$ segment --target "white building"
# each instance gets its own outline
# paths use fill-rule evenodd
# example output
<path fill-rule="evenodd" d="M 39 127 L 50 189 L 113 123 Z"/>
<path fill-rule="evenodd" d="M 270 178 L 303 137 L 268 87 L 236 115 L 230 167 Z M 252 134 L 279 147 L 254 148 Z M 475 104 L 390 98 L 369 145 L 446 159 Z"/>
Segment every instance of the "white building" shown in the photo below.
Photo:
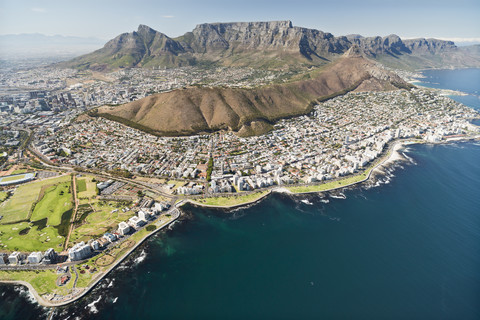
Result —
<path fill-rule="evenodd" d="M 133 216 L 128 220 L 128 224 L 133 227 L 136 228 L 143 226 L 145 223 L 146 222 L 142 220 L 137 216 Z"/>
<path fill-rule="evenodd" d="M 0 253 L 0 265 L 3 265 L 7 263 L 8 261 L 8 255 L 5 253 Z"/>
<path fill-rule="evenodd" d="M 8 258 L 10 264 L 19 264 L 25 259 L 25 255 L 19 252 L 13 252 Z"/>
<path fill-rule="evenodd" d="M 53 248 L 49 248 L 51 249 L 46 250 L 44 254 L 43 263 L 44 264 L 50 264 L 54 263 L 57 259 L 57 254 Z"/>
<path fill-rule="evenodd" d="M 93 250 L 100 250 L 101 246 L 100 248 L 100 244 L 97 240 L 93 240 L 95 241 L 92 241 L 91 246 Z"/>
<path fill-rule="evenodd" d="M 150 216 L 150 214 L 149 213 L 142 210 L 141 209 L 138 213 L 138 217 L 142 220 L 146 221 L 145 222 L 149 220 Z"/>
<path fill-rule="evenodd" d="M 68 252 L 69 257 L 71 261 L 81 260 L 86 258 L 90 256 L 92 252 L 92 248 L 87 244 L 86 245 L 83 241 L 73 246 Z"/>
<path fill-rule="evenodd" d="M 120 222 L 118 229 L 118 232 L 122 235 L 127 235 L 130 230 L 130 226 L 125 222 Z"/>
<path fill-rule="evenodd" d="M 27 259 L 30 264 L 37 264 L 41 262 L 43 258 L 43 256 L 42 252 L 32 252 L 28 257 Z"/>

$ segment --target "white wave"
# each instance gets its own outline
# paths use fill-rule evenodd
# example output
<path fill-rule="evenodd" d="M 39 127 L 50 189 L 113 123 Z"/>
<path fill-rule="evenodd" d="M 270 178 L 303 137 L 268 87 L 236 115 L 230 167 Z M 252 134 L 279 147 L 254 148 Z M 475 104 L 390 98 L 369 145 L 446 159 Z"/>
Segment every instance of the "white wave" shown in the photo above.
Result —
<path fill-rule="evenodd" d="M 134 259 L 134 264 L 137 265 L 140 263 L 144 261 L 147 255 L 146 251 L 144 250 L 142 250 L 142 251 L 138 257 Z"/>
<path fill-rule="evenodd" d="M 96 304 L 100 301 L 102 296 L 98 296 L 100 297 L 96 300 L 87 305 L 86 309 L 88 307 L 90 308 L 90 312 L 95 314 L 96 312 L 97 314 L 98 310 L 95 306 L 95 304 Z"/>
<path fill-rule="evenodd" d="M 108 284 L 107 288 L 113 287 L 114 282 L 113 278 L 112 281 Z"/>
<path fill-rule="evenodd" d="M 346 198 L 345 194 L 341 193 L 337 194 L 339 195 L 330 195 L 330 197 L 337 199 L 346 199 Z"/>
<path fill-rule="evenodd" d="M 307 199 L 302 199 L 304 200 L 299 200 L 303 203 L 309 205 L 313 205 L 313 203 L 312 203 Z"/>
<path fill-rule="evenodd" d="M 415 165 L 417 165 L 417 164 L 414 159 L 410 157 L 404 152 L 402 152 L 403 156 L 411 163 Z"/>
<path fill-rule="evenodd" d="M 28 289 L 28 288 L 22 285 L 18 286 L 16 286 L 14 287 L 14 291 L 16 291 L 21 295 L 25 296 L 27 300 L 28 301 L 33 304 L 37 304 L 38 302 Z"/>
<path fill-rule="evenodd" d="M 324 203 L 328 203 L 331 202 L 327 199 L 321 199 L 320 201 Z"/>
<path fill-rule="evenodd" d="M 118 299 L 118 297 L 115 297 L 112 302 L 112 303 L 116 303 Z"/>

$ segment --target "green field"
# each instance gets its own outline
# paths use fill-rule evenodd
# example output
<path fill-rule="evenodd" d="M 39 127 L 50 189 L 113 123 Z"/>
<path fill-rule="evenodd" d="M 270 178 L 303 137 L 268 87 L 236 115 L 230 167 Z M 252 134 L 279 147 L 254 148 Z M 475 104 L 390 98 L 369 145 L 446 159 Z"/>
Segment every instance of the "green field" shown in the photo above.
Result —
<path fill-rule="evenodd" d="M 17 169 L 19 170 L 14 170 L 12 173 L 12 175 L 18 174 L 27 173 L 28 170 L 26 169 Z"/>
<path fill-rule="evenodd" d="M 303 186 L 287 187 L 287 189 L 294 193 L 300 193 L 319 192 L 326 191 L 347 186 L 356 183 L 363 181 L 367 178 L 368 174 L 371 169 L 370 169 L 361 174 L 349 177 L 337 181 L 333 181 L 317 185 Z"/>
<path fill-rule="evenodd" d="M 59 183 L 70 181 L 70 176 L 68 175 L 25 184 L 18 187 L 11 198 L 0 206 L 0 215 L 4 216 L 0 223 L 6 223 L 25 220 L 29 217 L 34 202 L 39 200 L 38 197 L 43 186 L 52 185 Z"/>
<path fill-rule="evenodd" d="M 1 191 L 0 192 L 0 202 L 3 202 L 7 197 L 7 192 Z"/>
<path fill-rule="evenodd" d="M 57 287 L 55 282 L 58 276 L 54 270 L 44 270 L 40 271 L 0 271 L 0 280 L 22 280 L 27 282 L 31 284 L 36 291 L 41 295 L 55 291 L 59 287 Z"/>
<path fill-rule="evenodd" d="M 94 177 L 88 176 L 79 178 L 76 179 L 77 183 L 77 196 L 80 200 L 80 204 L 88 203 L 89 201 L 88 200 L 96 196 L 97 195 L 97 191 L 96 182 L 92 181 Z"/>
<path fill-rule="evenodd" d="M 42 198 L 35 206 L 34 210 L 30 219 L 32 221 L 36 221 L 47 218 L 47 225 L 56 226 L 61 224 L 63 214 L 72 208 L 72 196 L 70 190 L 70 182 L 64 182 L 59 184 L 51 186 L 46 189 Z"/>
<path fill-rule="evenodd" d="M 76 185 L 77 191 L 78 193 L 85 192 L 87 189 L 86 183 L 85 179 L 77 179 L 76 181 Z"/>
<path fill-rule="evenodd" d="M 246 195 L 233 196 L 221 197 L 223 196 L 200 199 L 196 199 L 193 201 L 201 205 L 219 206 L 223 206 L 227 207 L 240 205 L 242 204 L 256 201 L 265 196 L 270 191 L 262 191 Z"/>
<path fill-rule="evenodd" d="M 21 251 L 25 252 L 44 251 L 50 248 L 54 248 L 58 252 L 64 242 L 64 237 L 60 236 L 57 228 L 53 227 L 46 227 L 46 225 L 40 222 L 47 222 L 44 220 L 36 223 L 24 222 L 5 225 L 0 225 L 0 251 L 5 252 Z"/>
<path fill-rule="evenodd" d="M 19 180 L 25 178 L 26 175 L 24 174 L 20 174 L 22 175 L 15 175 L 7 176 L 2 178 L 2 182 L 7 182 Z"/>
<path fill-rule="evenodd" d="M 120 222 L 128 220 L 131 217 L 135 215 L 133 211 L 122 212 L 121 209 L 125 208 L 126 205 L 119 202 L 110 201 L 112 202 L 94 200 L 92 206 L 95 211 L 84 217 L 84 222 L 73 230 L 70 239 L 71 244 L 92 239 L 97 238 L 107 232 L 116 230 Z M 82 217 L 77 216 L 80 220 Z"/>

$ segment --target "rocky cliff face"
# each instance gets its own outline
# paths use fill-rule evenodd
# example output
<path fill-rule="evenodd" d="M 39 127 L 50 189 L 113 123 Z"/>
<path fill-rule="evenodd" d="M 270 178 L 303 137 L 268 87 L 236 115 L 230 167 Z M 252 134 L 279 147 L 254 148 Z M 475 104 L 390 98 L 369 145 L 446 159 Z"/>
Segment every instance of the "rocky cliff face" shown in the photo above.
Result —
<path fill-rule="evenodd" d="M 422 60 L 416 59 L 416 63 L 428 65 L 428 63 L 445 64 L 461 61 L 461 55 L 465 52 L 458 49 L 453 42 L 433 39 L 415 39 L 403 40 L 395 34 L 384 37 L 363 37 L 359 35 L 353 35 L 336 37 L 331 34 L 317 30 L 292 26 L 290 21 L 212 23 L 200 24 L 192 31 L 179 38 L 174 39 L 141 24 L 136 32 L 122 34 L 109 42 L 102 49 L 70 61 L 69 66 L 82 66 L 88 68 L 98 68 L 154 66 L 176 66 L 197 63 L 203 61 L 213 62 L 220 65 L 240 65 L 262 67 L 267 67 L 272 65 L 279 66 L 288 64 L 319 65 L 336 59 L 353 45 L 357 45 L 368 56 L 387 63 L 394 58 L 411 64 L 409 57 L 421 56 Z M 480 65 L 480 57 L 470 57 L 469 64 Z M 442 55 L 441 59 L 432 59 L 437 55 Z"/>

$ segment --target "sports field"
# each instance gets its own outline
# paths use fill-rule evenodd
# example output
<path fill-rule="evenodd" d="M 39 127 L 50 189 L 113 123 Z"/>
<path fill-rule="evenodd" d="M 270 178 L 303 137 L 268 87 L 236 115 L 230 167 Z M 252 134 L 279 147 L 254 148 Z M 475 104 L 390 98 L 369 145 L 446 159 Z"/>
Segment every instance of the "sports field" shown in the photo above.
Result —
<path fill-rule="evenodd" d="M 97 191 L 96 182 L 92 181 L 95 179 L 91 176 L 84 176 L 86 177 L 81 177 L 76 179 L 77 183 L 77 196 L 80 202 L 80 204 L 84 204 L 89 203 L 89 200 L 93 198 L 97 195 Z"/>
<path fill-rule="evenodd" d="M 36 204 L 30 220 L 32 221 L 36 221 L 47 218 L 47 225 L 56 226 L 60 224 L 62 219 L 62 215 L 73 207 L 72 202 L 72 195 L 70 189 L 70 182 L 65 182 L 47 187 L 41 200 Z"/>
<path fill-rule="evenodd" d="M 20 174 L 15 174 L 3 177 L 0 177 L 0 183 L 12 182 L 19 181 L 17 182 L 22 182 L 22 180 L 27 179 L 31 180 L 33 179 L 35 174 L 33 173 L 22 173 Z"/>
<path fill-rule="evenodd" d="M 28 219 L 31 212 L 32 206 L 38 200 L 42 187 L 70 181 L 70 176 L 69 175 L 53 178 L 21 185 L 17 188 L 12 197 L 0 205 L 0 215 L 4 215 L 0 223 L 6 223 L 25 220 Z"/>

